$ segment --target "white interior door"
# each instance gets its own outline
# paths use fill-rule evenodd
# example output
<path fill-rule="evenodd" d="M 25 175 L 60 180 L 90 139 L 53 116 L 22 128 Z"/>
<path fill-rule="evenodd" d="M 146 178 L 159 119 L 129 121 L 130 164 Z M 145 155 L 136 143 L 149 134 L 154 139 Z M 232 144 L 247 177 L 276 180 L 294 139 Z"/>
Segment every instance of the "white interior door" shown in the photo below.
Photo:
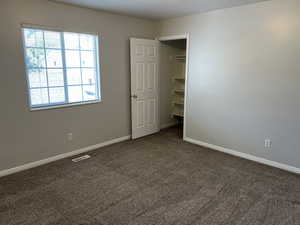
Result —
<path fill-rule="evenodd" d="M 132 118 L 132 137 L 133 139 L 152 134 L 159 131 L 159 109 L 158 66 L 158 62 L 159 58 L 158 51 L 159 42 L 155 40 L 151 40 L 131 38 L 130 42 L 131 56 L 131 96 Z"/>

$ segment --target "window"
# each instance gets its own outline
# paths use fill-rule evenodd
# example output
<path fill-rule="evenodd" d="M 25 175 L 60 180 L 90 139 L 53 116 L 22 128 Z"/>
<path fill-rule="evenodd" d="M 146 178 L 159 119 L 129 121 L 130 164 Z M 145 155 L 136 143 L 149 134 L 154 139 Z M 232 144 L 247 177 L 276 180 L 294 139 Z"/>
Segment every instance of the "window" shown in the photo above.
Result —
<path fill-rule="evenodd" d="M 66 105 L 80 104 L 96 102 L 100 102 L 100 80 L 98 64 L 99 60 L 98 51 L 98 36 L 87 34 L 63 32 L 28 28 L 23 28 L 24 42 L 29 100 L 31 109 L 36 109 L 54 107 Z"/>

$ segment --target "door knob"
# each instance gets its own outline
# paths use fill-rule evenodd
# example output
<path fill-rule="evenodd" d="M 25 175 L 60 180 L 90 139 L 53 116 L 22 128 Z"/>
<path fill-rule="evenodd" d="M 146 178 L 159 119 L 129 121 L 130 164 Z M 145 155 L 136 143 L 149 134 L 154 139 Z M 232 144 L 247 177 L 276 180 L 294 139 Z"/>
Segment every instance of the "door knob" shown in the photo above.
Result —
<path fill-rule="evenodd" d="M 131 97 L 136 99 L 137 98 L 139 97 L 136 95 L 131 95 Z"/>

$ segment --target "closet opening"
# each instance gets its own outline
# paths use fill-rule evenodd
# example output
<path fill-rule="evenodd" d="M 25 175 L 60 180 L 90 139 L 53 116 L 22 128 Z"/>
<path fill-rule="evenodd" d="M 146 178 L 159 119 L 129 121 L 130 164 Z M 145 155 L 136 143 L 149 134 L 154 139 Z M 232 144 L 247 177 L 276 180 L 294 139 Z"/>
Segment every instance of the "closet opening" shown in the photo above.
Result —
<path fill-rule="evenodd" d="M 161 117 L 169 117 L 170 124 L 175 124 L 173 128 L 180 137 L 180 138 L 184 138 L 185 134 L 186 95 L 187 73 L 188 69 L 187 64 L 188 38 L 187 34 L 182 36 L 172 36 L 159 38 L 160 44 L 160 82 L 161 100 L 160 104 L 161 110 Z"/>

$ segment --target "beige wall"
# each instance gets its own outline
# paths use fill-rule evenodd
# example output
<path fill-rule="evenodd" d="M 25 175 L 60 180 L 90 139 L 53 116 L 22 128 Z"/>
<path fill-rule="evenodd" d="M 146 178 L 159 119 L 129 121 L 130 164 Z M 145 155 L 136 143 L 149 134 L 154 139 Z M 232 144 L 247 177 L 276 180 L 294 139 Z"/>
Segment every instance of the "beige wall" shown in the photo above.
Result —
<path fill-rule="evenodd" d="M 1 0 L 0 7 L 0 66 L 1 70 L 0 83 L 1 87 L 0 92 L 1 107 L 0 116 L 1 120 L 0 127 L 0 170 L 13 167 L 92 145 L 123 136 L 130 135 L 131 131 L 130 112 L 130 77 L 129 54 L 129 37 L 136 37 L 155 38 L 155 22 L 111 14 L 49 2 L 45 0 Z M 32 112 L 28 111 L 27 95 L 20 25 L 22 23 L 40 24 L 45 26 L 65 28 L 72 31 L 93 32 L 98 32 L 103 39 L 101 43 L 101 67 L 102 93 L 103 101 L 98 104 Z M 73 132 L 74 142 L 66 142 L 68 132 Z"/>
<path fill-rule="evenodd" d="M 187 123 L 187 136 L 196 140 L 224 147 L 300 168 L 300 153 L 299 146 L 300 124 L 300 65 L 300 0 L 274 0 L 261 3 L 240 7 L 163 21 L 160 25 L 160 35 L 167 35 L 178 34 L 190 32 L 190 54 L 188 90 Z M 274 143 L 271 149 L 264 149 L 264 141 L 267 137 Z"/>

